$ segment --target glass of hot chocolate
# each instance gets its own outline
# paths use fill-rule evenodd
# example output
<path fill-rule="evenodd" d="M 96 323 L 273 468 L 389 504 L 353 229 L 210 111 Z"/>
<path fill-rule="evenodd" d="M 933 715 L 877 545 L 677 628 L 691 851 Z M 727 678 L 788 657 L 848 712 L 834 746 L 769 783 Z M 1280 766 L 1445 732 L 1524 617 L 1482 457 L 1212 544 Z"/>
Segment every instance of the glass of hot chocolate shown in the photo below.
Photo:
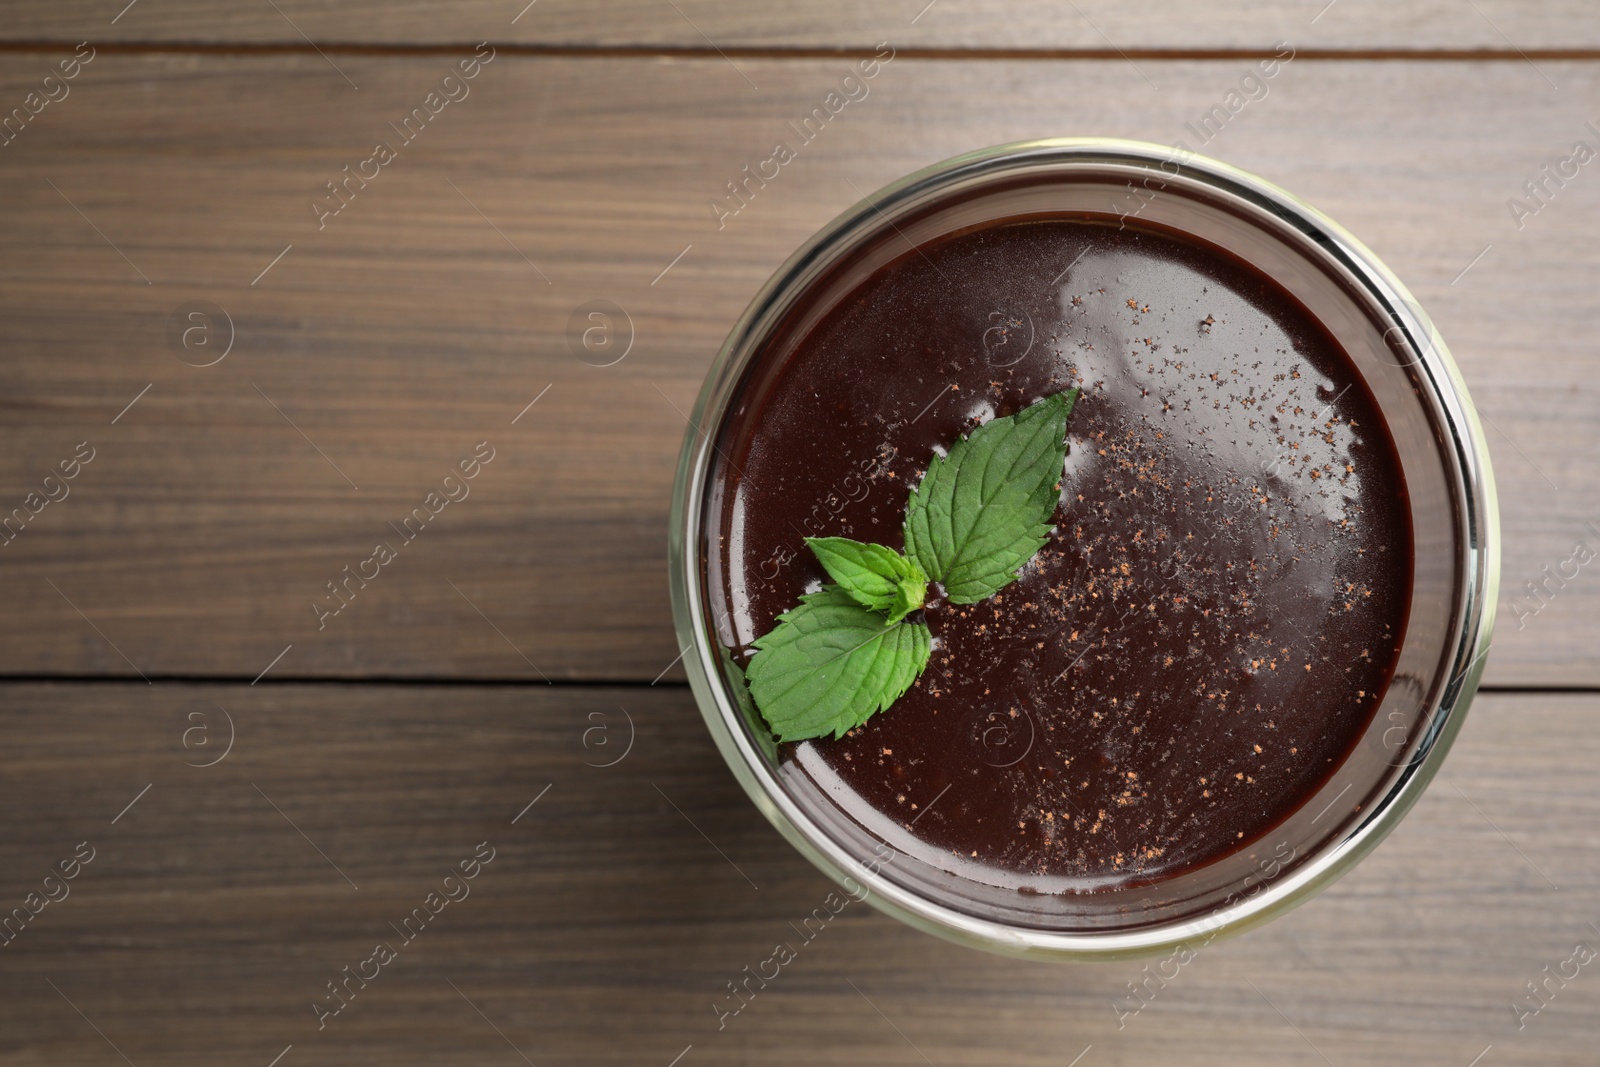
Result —
<path fill-rule="evenodd" d="M 1280 914 L 1350 868 L 1393 828 L 1431 780 L 1461 724 L 1488 649 L 1498 569 L 1498 520 L 1487 449 L 1458 370 L 1425 313 L 1372 253 L 1327 217 L 1262 179 L 1176 148 L 1109 140 L 1049 140 L 1002 146 L 953 159 L 881 190 L 820 231 L 771 278 L 738 322 L 708 375 L 680 461 L 669 542 L 674 613 L 693 691 L 722 754 L 759 808 L 804 855 L 852 892 L 915 926 L 976 947 L 1042 959 L 1112 958 L 1198 945 Z"/>

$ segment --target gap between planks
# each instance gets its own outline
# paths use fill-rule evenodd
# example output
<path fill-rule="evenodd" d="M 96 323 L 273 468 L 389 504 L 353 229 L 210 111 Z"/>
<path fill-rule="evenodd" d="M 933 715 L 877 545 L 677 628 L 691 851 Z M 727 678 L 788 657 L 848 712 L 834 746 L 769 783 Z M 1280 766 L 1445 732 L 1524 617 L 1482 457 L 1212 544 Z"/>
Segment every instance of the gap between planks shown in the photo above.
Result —
<path fill-rule="evenodd" d="M 394 57 L 452 56 L 479 45 L 477 41 L 428 44 L 370 44 L 346 41 L 286 42 L 151 41 L 95 42 L 97 51 L 112 54 L 192 53 L 246 56 L 337 54 L 355 56 Z M 788 60 L 872 58 L 876 53 L 874 46 L 777 48 L 750 46 L 707 47 L 646 45 L 635 46 L 521 43 L 486 41 L 503 54 L 526 57 L 723 59 Z M 1232 61 L 1271 58 L 1276 54 L 1272 48 L 1188 49 L 932 48 L 898 47 L 895 59 L 998 61 L 1046 60 L 1122 62 L 1132 58 L 1159 61 Z M 1572 61 L 1600 61 L 1600 48 L 1564 49 L 1299 49 L 1295 61 L 1490 62 L 1522 63 L 1531 60 Z M 78 45 L 75 39 L 0 40 L 0 53 L 52 52 Z"/>

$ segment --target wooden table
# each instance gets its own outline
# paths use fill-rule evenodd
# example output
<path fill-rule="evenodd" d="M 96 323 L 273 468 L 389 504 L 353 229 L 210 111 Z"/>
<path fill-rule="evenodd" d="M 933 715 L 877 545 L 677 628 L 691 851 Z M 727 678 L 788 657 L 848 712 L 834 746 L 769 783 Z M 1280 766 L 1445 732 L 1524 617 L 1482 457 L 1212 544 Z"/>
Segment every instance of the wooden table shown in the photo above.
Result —
<path fill-rule="evenodd" d="M 0 947 L 0 1064 L 826 1064 L 1539 1064 L 1596 1064 L 1600 1046 L 1600 959 L 1600 873 L 1600 571 L 1568 564 L 1579 541 L 1600 550 L 1600 424 L 1593 339 L 1600 320 L 1600 163 L 1549 182 L 1579 140 L 1600 150 L 1600 22 L 1581 0 L 1250 3 L 950 0 L 762 6 L 725 0 L 468 0 L 446 5 L 349 0 L 58 0 L 9 9 L 0 29 L 0 199 L 0 512 L 24 509 L 0 547 L 0 696 L 7 713 L 0 763 L 0 909 L 39 907 Z M 720 762 L 681 679 L 666 593 L 665 530 L 672 473 L 688 410 L 718 343 L 755 289 L 798 243 L 867 190 L 967 148 L 1027 137 L 1091 133 L 1188 144 L 1292 188 L 1357 233 L 1410 284 L 1451 342 L 1483 416 L 1499 479 L 1505 544 L 1500 625 L 1481 695 L 1439 781 L 1387 844 L 1319 899 L 1254 933 L 1209 947 L 1133 1014 L 1125 1009 L 1143 963 L 1064 967 L 1019 963 L 963 950 L 852 906 L 739 1015 L 719 1023 L 713 1004 L 832 888 L 759 817 Z M 893 56 L 851 105 L 735 217 L 707 205 L 869 55 Z M 478 475 L 370 581 L 327 594 L 477 449 Z M 633 343 L 620 363 L 581 360 L 569 337 L 574 309 L 596 299 L 625 309 Z M 1264 58 L 1291 48 L 1294 57 L 1203 145 L 1187 132 Z M 327 984 L 371 968 L 332 1016 Z M 1569 575 L 1529 597 L 1546 568 Z M 471 81 L 443 82 L 476 54 Z M 392 129 L 422 107 L 409 141 Z"/>

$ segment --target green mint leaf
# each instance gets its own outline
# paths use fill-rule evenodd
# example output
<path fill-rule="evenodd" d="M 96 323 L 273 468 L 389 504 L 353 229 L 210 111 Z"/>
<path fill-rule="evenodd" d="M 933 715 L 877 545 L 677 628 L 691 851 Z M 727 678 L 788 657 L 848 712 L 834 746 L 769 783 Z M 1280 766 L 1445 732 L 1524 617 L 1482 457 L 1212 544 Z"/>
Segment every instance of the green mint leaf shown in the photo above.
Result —
<path fill-rule="evenodd" d="M 884 546 L 860 542 L 844 537 L 806 538 L 806 542 L 835 582 L 858 603 L 867 608 L 888 613 L 888 623 L 898 622 L 908 613 L 923 606 L 926 594 L 927 577 L 915 562 Z"/>
<path fill-rule="evenodd" d="M 1080 391 L 1075 388 L 1037 402 L 1015 415 L 991 420 L 951 447 L 947 456 L 934 458 L 919 486 L 911 494 L 904 523 L 907 554 L 930 578 L 942 582 L 950 603 L 977 603 L 1015 580 L 1018 571 L 1044 544 L 1056 504 L 1066 450 L 1065 425 Z"/>
<path fill-rule="evenodd" d="M 860 605 L 842 587 L 831 585 L 801 598 L 801 604 L 778 618 L 779 625 L 754 643 L 757 651 L 746 673 L 751 691 L 772 732 L 787 742 L 830 735 L 836 739 L 893 703 L 913 684 L 929 660 L 932 634 L 924 623 L 889 623 L 883 615 Z"/>

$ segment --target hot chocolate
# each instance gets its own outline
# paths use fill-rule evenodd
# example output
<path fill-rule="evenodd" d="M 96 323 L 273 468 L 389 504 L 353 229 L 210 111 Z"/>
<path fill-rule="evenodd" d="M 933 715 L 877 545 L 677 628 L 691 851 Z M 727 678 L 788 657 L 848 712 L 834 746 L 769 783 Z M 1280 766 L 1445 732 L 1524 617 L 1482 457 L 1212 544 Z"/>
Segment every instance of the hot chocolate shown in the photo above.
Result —
<path fill-rule="evenodd" d="M 1405 482 L 1384 420 L 1348 357 L 1313 316 L 1277 283 L 1229 254 L 1174 231 L 1109 215 L 1007 219 L 912 248 L 864 280 L 783 353 L 758 359 L 722 427 L 707 505 L 705 564 L 723 641 L 740 665 L 779 616 L 828 579 L 802 539 L 838 535 L 902 549 L 905 503 L 933 457 L 981 423 L 1077 385 L 1082 391 L 1067 427 L 1068 452 L 1052 535 L 1017 580 L 981 604 L 950 605 L 933 585 L 922 613 L 935 639 L 930 664 L 907 693 L 847 736 L 780 745 L 779 761 L 876 834 L 917 843 L 930 861 L 989 884 L 1023 886 L 1040 877 L 1086 892 L 1159 881 L 1253 843 L 1301 805 L 1351 752 L 1387 687 L 1407 622 L 1412 553 Z"/>

